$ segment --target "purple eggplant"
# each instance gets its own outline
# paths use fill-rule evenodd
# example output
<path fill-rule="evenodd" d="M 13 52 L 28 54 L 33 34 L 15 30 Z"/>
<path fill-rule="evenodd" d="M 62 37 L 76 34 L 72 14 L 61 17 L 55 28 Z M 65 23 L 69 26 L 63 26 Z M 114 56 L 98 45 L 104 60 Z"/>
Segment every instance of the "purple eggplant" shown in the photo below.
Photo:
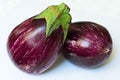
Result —
<path fill-rule="evenodd" d="M 68 6 L 63 3 L 59 5 L 50 6 L 44 11 L 37 15 L 26 20 L 20 24 L 10 33 L 7 44 L 8 54 L 9 52 L 10 57 L 16 66 L 21 70 L 25 72 L 34 74 L 38 74 L 42 73 L 51 67 L 56 60 L 59 54 L 59 52 L 64 42 L 64 40 L 66 37 L 68 27 L 71 20 L 71 18 L 69 14 L 69 10 Z M 62 20 L 65 16 L 68 20 Z M 62 22 L 63 21 L 65 22 Z"/>
<path fill-rule="evenodd" d="M 106 28 L 96 23 L 92 22 L 75 22 L 77 23 L 73 23 L 70 25 L 68 35 L 65 43 L 63 47 L 63 54 L 65 57 L 66 58 L 71 62 L 79 66 L 85 67 L 88 68 L 92 68 L 97 67 L 106 62 L 110 56 L 111 55 L 112 47 L 112 40 L 111 36 Z"/>

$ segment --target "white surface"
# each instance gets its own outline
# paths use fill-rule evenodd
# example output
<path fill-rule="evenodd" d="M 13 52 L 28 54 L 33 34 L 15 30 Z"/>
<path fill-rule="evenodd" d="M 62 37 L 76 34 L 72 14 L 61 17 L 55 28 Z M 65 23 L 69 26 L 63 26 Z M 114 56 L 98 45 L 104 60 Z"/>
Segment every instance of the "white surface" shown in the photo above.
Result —
<path fill-rule="evenodd" d="M 120 71 L 120 37 L 120 11 L 120 0 L 0 0 L 0 80 L 120 80 L 120 75 L 119 77 Z M 9 33 L 11 32 L 13 28 L 26 19 L 41 12 L 43 10 L 50 5 L 56 4 L 60 4 L 61 2 L 65 2 L 71 8 L 72 22 L 77 21 L 91 21 L 96 22 L 106 27 L 109 31 L 113 39 L 113 44 L 114 42 L 113 49 L 111 59 L 108 63 L 98 68 L 92 69 L 86 69 L 78 67 L 72 64 L 66 60 L 62 57 L 60 59 L 54 67 L 45 73 L 42 74 L 37 76 L 35 75 L 30 75 L 25 73 L 21 71 L 17 68 L 13 64 L 10 60 L 6 49 L 6 44 Z"/>

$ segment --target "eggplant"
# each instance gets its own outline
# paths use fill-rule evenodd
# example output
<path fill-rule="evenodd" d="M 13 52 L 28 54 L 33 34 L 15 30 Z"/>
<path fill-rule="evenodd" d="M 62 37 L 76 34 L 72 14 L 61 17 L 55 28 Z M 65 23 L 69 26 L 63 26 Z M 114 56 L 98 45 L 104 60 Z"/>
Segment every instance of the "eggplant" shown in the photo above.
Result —
<path fill-rule="evenodd" d="M 81 67 L 90 68 L 94 68 L 100 66 L 107 61 L 111 54 L 112 50 L 112 39 L 110 34 L 108 30 L 103 26 L 99 24 L 94 22 L 84 21 L 82 22 L 77 22 L 71 23 L 70 27 L 69 28 L 68 35 L 67 37 L 62 51 L 65 58 L 67 59 L 72 63 Z"/>
<path fill-rule="evenodd" d="M 67 35 L 67 30 L 69 26 L 71 19 L 71 17 L 69 13 L 69 7 L 65 4 L 63 3 L 59 5 L 54 5 L 50 6 L 44 10 L 44 11 L 39 14 L 28 19 L 24 21 L 13 29 L 8 38 L 7 45 L 7 49 L 10 57 L 13 63 L 21 70 L 27 73 L 34 74 L 39 74 L 44 72 L 50 68 L 55 62 L 57 59 L 61 48 Z M 63 20 L 64 17 L 66 17 L 67 18 Z"/>

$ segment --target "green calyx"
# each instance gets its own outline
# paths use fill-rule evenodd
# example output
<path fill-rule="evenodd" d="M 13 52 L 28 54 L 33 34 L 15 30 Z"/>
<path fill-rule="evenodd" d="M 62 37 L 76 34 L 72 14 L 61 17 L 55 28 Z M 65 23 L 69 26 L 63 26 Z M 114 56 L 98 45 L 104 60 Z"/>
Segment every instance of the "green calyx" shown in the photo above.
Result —
<path fill-rule="evenodd" d="M 57 29 L 58 29 L 61 25 L 64 33 L 64 42 L 67 36 L 69 24 L 71 23 L 71 15 L 69 13 L 70 9 L 69 8 L 66 4 L 62 3 L 60 5 L 56 5 L 50 6 L 41 13 L 34 17 L 34 19 L 36 19 L 45 18 L 47 23 L 46 30 L 46 36 L 49 36 L 53 31 Z"/>

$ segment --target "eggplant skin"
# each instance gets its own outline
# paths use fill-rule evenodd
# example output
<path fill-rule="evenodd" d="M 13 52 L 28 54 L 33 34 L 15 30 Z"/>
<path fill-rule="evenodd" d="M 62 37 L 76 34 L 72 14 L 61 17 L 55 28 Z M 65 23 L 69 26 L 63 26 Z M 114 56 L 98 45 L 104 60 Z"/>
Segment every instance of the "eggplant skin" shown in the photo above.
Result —
<path fill-rule="evenodd" d="M 107 61 L 111 54 L 112 50 L 112 40 L 111 36 L 106 28 L 96 23 L 92 22 L 84 21 L 86 22 L 76 22 L 71 24 L 69 28 L 68 35 L 62 50 L 62 52 L 66 59 L 67 59 L 71 62 L 81 67 L 92 68 L 98 67 L 100 66 Z"/>
<path fill-rule="evenodd" d="M 46 20 L 44 19 L 36 19 L 30 18 L 19 24 L 21 25 L 16 26 L 10 34 L 8 38 L 7 47 L 9 55 L 14 64 L 21 70 L 28 73 L 35 74 L 39 74 L 44 72 L 51 67 L 56 60 L 59 54 L 59 52 L 62 46 L 63 42 L 63 31 L 61 26 L 53 32 L 50 36 L 46 37 L 45 30 L 46 32 Z"/>

